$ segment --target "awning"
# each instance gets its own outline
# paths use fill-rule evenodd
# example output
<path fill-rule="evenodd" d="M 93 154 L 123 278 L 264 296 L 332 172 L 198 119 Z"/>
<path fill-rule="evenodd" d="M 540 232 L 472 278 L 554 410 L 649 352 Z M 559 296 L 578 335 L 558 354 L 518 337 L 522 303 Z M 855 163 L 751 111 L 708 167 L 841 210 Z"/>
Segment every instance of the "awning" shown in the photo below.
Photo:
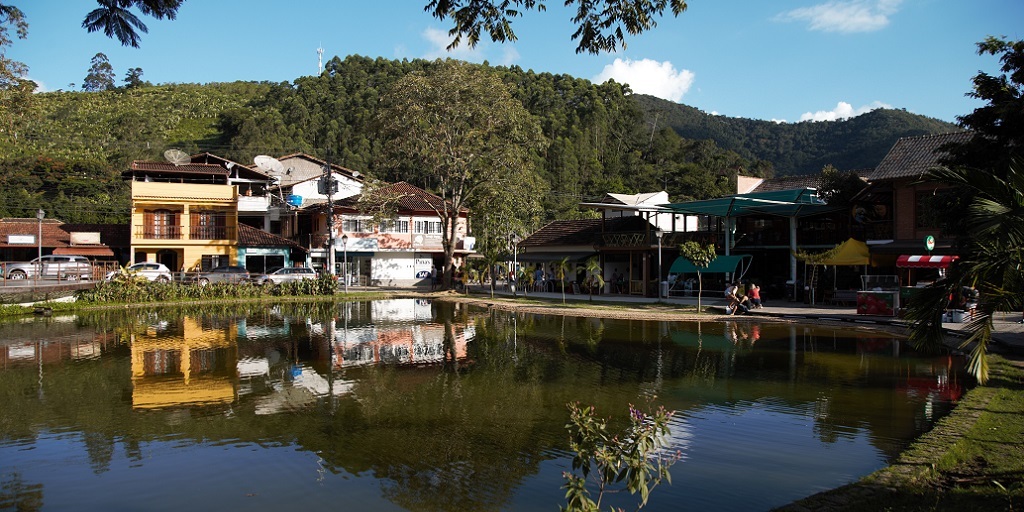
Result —
<path fill-rule="evenodd" d="M 902 255 L 897 258 L 896 266 L 899 268 L 938 268 L 945 269 L 954 261 L 960 257 L 953 255 L 936 255 L 932 256 L 926 255 Z"/>
<path fill-rule="evenodd" d="M 718 255 L 710 264 L 707 268 L 699 269 L 700 273 L 736 273 L 737 266 L 746 259 L 746 267 L 749 267 L 749 261 L 753 257 L 750 255 Z M 684 273 L 695 273 L 699 270 L 691 262 L 680 255 L 675 261 L 670 268 L 669 273 L 681 274 Z M 740 273 L 745 273 L 744 269 Z"/>
<path fill-rule="evenodd" d="M 53 249 L 52 254 L 57 255 L 75 255 L 89 257 L 112 257 L 115 255 L 110 248 L 105 246 L 101 247 L 95 246 L 86 247 L 82 246 L 68 246 L 66 247 L 58 247 Z"/>

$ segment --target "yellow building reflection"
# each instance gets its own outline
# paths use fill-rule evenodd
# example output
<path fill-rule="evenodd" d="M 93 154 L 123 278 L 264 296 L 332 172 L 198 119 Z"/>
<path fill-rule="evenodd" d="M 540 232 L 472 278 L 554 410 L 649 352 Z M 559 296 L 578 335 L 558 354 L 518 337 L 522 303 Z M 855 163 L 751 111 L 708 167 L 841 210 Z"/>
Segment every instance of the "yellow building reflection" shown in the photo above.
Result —
<path fill-rule="evenodd" d="M 131 361 L 133 392 L 133 408 L 142 409 L 188 406 L 202 406 L 233 403 L 237 397 L 237 375 L 238 351 L 235 335 L 237 329 L 235 325 L 204 326 L 199 319 L 184 317 L 179 324 L 149 329 L 144 333 L 131 335 Z"/>

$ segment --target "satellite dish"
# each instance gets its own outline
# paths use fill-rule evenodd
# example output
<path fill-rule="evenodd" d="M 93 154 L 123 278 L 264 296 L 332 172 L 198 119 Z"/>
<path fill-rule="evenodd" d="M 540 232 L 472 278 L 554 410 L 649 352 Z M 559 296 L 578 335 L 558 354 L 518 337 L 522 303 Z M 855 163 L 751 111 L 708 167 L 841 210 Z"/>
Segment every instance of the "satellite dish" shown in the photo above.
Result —
<path fill-rule="evenodd" d="M 185 165 L 191 163 L 191 157 L 183 151 L 178 149 L 173 148 L 165 151 L 163 155 L 166 160 L 176 166 Z"/>
<path fill-rule="evenodd" d="M 275 158 L 265 155 L 257 155 L 254 159 L 255 165 L 261 170 L 268 173 L 277 174 L 282 174 L 284 171 L 284 167 L 282 163 Z"/>

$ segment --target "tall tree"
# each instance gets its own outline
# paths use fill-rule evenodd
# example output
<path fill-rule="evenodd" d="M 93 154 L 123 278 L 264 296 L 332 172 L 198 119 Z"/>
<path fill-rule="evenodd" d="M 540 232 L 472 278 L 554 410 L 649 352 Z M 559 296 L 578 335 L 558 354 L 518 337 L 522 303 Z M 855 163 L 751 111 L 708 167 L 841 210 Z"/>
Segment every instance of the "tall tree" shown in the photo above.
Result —
<path fill-rule="evenodd" d="M 434 192 L 443 200 L 433 207 L 441 221 L 443 249 L 445 253 L 444 274 L 449 287 L 456 243 L 455 237 L 458 218 L 475 196 L 511 187 L 515 181 L 534 172 L 534 154 L 544 144 L 538 123 L 512 95 L 510 88 L 489 68 L 450 60 L 437 62 L 427 71 L 410 73 L 395 83 L 382 97 L 377 119 L 385 140 L 391 164 L 413 166 L 429 172 L 434 183 Z"/>
<path fill-rule="evenodd" d="M 12 27 L 19 39 L 25 39 L 27 35 L 28 25 L 25 20 L 23 12 L 16 7 L 0 4 L 0 89 L 16 86 L 18 81 L 28 70 L 27 66 L 23 63 L 9 59 L 6 54 L 8 47 L 13 43 L 9 32 Z"/>
<path fill-rule="evenodd" d="M 82 90 L 92 92 L 110 90 L 115 88 L 114 75 L 113 69 L 106 55 L 102 53 L 97 53 L 91 60 L 91 66 L 83 82 Z"/>
<path fill-rule="evenodd" d="M 122 45 L 138 48 L 140 39 L 138 32 L 148 33 L 148 28 L 130 9 L 136 6 L 141 13 L 159 19 L 175 20 L 178 10 L 185 0 L 97 0 L 99 7 L 88 13 L 81 26 L 89 32 L 102 31 L 108 37 L 115 37 Z"/>
<path fill-rule="evenodd" d="M 565 0 L 565 6 L 575 6 L 576 12 L 572 19 L 576 29 L 570 39 L 579 41 L 576 52 L 596 54 L 615 51 L 620 47 L 626 49 L 626 35 L 638 35 L 657 26 L 656 18 L 662 16 L 667 8 L 676 16 L 687 10 L 686 0 Z M 524 12 L 532 10 L 545 11 L 546 7 L 544 0 L 431 0 L 423 9 L 442 21 L 451 19 L 455 26 L 448 31 L 453 40 L 448 49 L 456 47 L 465 39 L 470 48 L 479 43 L 481 32 L 486 32 L 494 42 L 516 41 L 517 37 L 512 28 L 512 19 L 522 16 Z"/>
<path fill-rule="evenodd" d="M 131 68 L 127 71 L 124 79 L 125 87 L 128 89 L 138 88 L 147 84 L 142 80 L 143 70 L 139 66 L 134 68 Z"/>

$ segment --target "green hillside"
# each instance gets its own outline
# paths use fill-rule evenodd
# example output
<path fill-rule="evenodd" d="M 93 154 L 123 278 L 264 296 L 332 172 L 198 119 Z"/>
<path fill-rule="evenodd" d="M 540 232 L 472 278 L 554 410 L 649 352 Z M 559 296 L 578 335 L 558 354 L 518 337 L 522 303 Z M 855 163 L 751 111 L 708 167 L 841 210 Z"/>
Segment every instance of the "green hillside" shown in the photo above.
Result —
<path fill-rule="evenodd" d="M 119 175 L 133 159 L 161 159 L 164 149 L 177 148 L 191 153 L 208 151 L 249 165 L 257 154 L 280 155 L 303 151 L 390 182 L 406 181 L 430 190 L 433 176 L 418 167 L 390 167 L 382 156 L 388 140 L 378 132 L 375 118 L 381 94 L 407 73 L 430 70 L 437 61 L 351 57 L 329 60 L 322 75 L 301 77 L 290 83 L 254 83 L 172 84 L 97 92 L 59 92 L 35 94 L 7 112 L 6 125 L 0 128 L 0 217 L 33 216 L 36 208 L 44 207 L 65 222 L 126 222 L 128 213 L 127 191 Z M 576 205 L 609 192 L 631 193 L 667 190 L 674 201 L 715 197 L 734 192 L 736 173 L 759 176 L 819 172 L 827 163 L 844 170 L 873 168 L 899 137 L 956 130 L 951 124 L 894 110 L 875 111 L 846 121 L 785 124 L 710 116 L 692 108 L 646 96 L 628 94 L 627 88 L 615 83 L 597 84 L 570 76 L 483 65 L 501 77 L 539 122 L 548 145 L 535 159 L 544 196 L 539 221 L 594 216 Z"/>
<path fill-rule="evenodd" d="M 778 175 L 798 175 L 818 173 L 827 164 L 843 170 L 873 169 L 899 138 L 955 131 L 960 131 L 956 125 L 939 120 L 909 113 L 903 110 L 879 109 L 843 121 L 785 123 L 710 115 L 695 108 L 644 95 L 636 95 L 635 98 L 649 122 L 670 127 L 681 137 L 689 139 L 712 139 L 721 148 L 734 151 L 746 159 L 771 161 Z"/>

